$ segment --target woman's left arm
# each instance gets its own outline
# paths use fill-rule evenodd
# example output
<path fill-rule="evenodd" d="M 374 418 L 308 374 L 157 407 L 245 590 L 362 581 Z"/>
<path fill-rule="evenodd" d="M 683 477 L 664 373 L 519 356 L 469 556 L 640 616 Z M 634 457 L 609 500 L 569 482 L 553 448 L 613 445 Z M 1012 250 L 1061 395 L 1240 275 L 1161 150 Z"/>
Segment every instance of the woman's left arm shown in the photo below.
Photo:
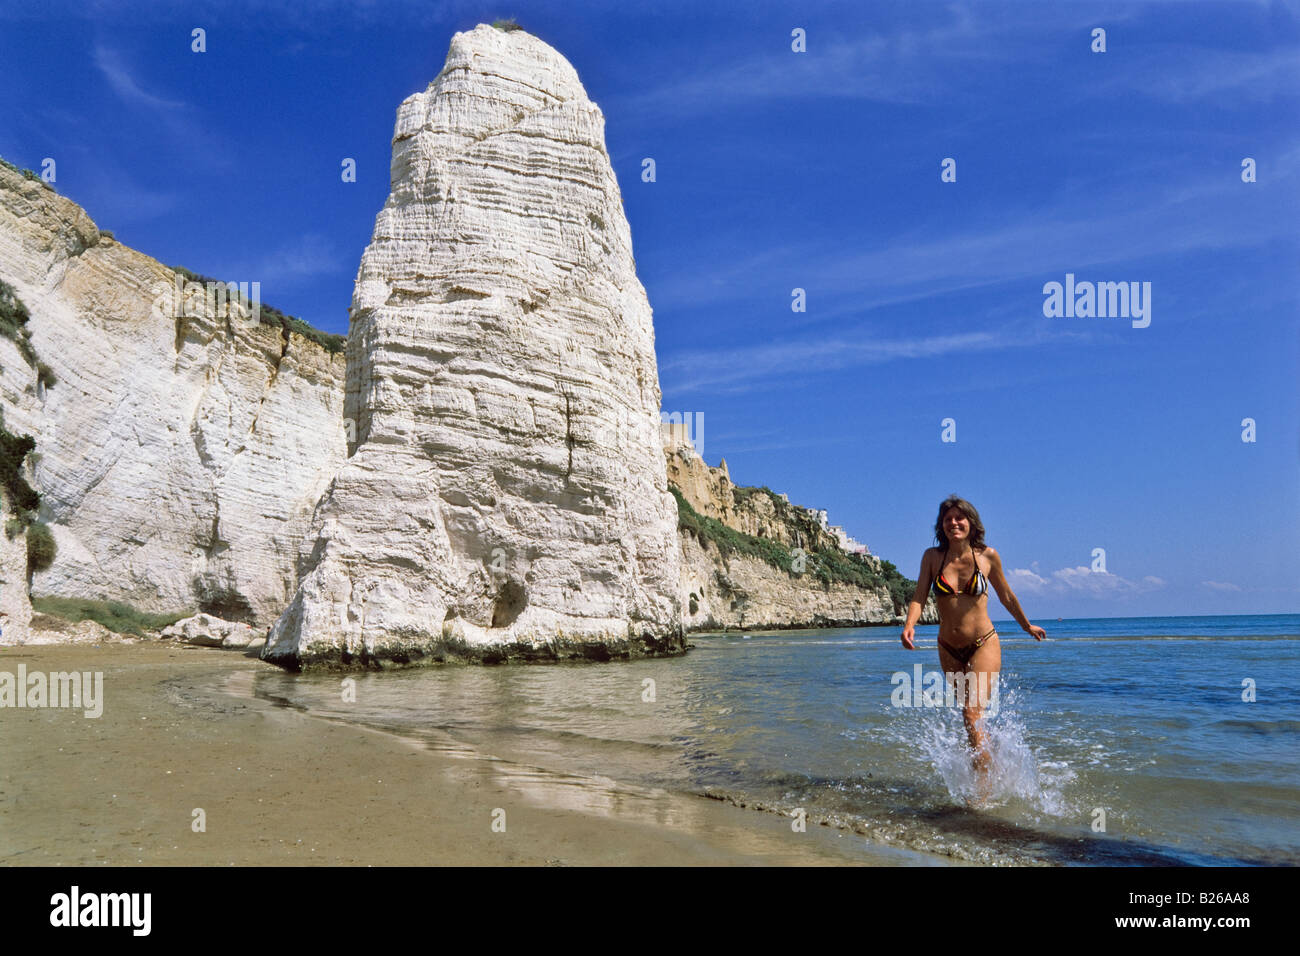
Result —
<path fill-rule="evenodd" d="M 1047 634 L 1044 629 L 1030 623 L 1005 577 L 1000 557 L 994 548 L 989 547 L 986 553 L 990 561 L 990 569 L 989 580 L 1003 605 L 1026 632 L 1031 634 L 1038 640 L 1043 640 Z"/>

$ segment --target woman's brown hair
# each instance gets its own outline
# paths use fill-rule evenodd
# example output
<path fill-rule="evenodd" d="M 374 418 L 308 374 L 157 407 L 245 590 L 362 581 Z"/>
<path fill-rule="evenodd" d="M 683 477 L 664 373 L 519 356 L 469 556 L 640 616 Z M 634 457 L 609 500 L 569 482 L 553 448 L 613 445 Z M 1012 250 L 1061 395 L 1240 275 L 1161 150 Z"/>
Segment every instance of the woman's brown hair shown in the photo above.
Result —
<path fill-rule="evenodd" d="M 950 544 L 943 529 L 943 519 L 946 512 L 952 507 L 956 507 L 963 513 L 970 523 L 970 529 L 969 541 L 973 550 L 982 550 L 986 547 L 984 539 L 985 529 L 977 511 L 971 503 L 955 495 L 951 495 L 940 504 L 935 525 L 935 540 L 946 550 Z"/>

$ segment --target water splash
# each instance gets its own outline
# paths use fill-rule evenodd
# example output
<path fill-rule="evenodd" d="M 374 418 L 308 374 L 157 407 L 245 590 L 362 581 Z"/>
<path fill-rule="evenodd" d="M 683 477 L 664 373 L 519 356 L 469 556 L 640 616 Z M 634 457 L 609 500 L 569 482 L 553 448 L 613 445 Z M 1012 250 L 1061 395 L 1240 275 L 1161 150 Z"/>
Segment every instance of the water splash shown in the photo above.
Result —
<path fill-rule="evenodd" d="M 1030 744 L 1016 689 L 1004 675 L 999 687 L 999 706 L 996 713 L 984 718 L 983 727 L 991 759 L 987 790 L 983 791 L 960 708 L 952 707 L 927 708 L 916 712 L 921 728 L 911 736 L 923 759 L 938 776 L 949 797 L 957 804 L 985 809 L 1004 807 L 1062 818 L 1076 812 L 1067 792 L 1077 775 L 1065 760 L 1049 760 Z"/>

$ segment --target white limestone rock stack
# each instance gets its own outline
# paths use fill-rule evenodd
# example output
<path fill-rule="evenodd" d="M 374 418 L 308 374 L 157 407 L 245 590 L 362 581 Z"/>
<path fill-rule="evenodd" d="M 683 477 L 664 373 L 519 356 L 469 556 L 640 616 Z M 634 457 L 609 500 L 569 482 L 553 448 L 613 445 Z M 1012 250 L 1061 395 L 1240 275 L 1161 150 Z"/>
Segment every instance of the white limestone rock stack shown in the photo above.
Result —
<path fill-rule="evenodd" d="M 668 489 L 659 433 L 660 400 L 651 310 L 635 271 L 629 227 L 605 145 L 603 116 L 564 57 L 535 36 L 483 26 L 454 35 L 444 68 L 426 91 L 407 97 L 397 112 L 389 194 L 359 268 L 349 335 L 345 416 L 357 422 L 356 443 L 317 510 L 318 541 L 303 568 L 300 589 L 272 632 L 263 656 L 291 666 L 380 666 L 454 659 L 488 661 L 665 654 L 682 652 L 676 507 Z"/>
<path fill-rule="evenodd" d="M 346 452 L 343 394 L 344 357 L 281 327 L 241 321 L 200 294 L 158 303 L 160 289 L 174 288 L 175 273 L 152 258 L 102 235 L 83 209 L 49 189 L 0 165 L 0 278 L 12 285 L 30 312 L 31 344 L 57 380 L 47 389 L 9 339 L 0 338 L 0 408 L 9 431 L 36 439 L 32 484 L 41 495 L 40 518 L 50 526 L 59 550 L 52 567 L 34 576 L 33 595 L 124 601 L 148 612 L 200 610 L 266 627 L 282 612 L 296 588 L 298 559 L 316 504 Z"/>

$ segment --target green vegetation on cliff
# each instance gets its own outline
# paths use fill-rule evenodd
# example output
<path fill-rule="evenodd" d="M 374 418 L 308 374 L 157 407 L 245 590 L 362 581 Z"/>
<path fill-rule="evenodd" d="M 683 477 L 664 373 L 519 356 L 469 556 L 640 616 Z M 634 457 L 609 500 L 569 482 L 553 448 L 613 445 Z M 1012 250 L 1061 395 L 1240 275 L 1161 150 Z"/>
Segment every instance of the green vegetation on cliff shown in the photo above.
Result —
<path fill-rule="evenodd" d="M 264 303 L 258 303 L 259 324 L 278 327 L 287 332 L 294 332 L 315 343 L 331 353 L 341 352 L 346 347 L 346 336 L 324 332 L 310 325 L 302 319 L 285 314 Z M 180 266 L 171 266 L 172 270 L 188 282 L 194 282 L 207 286 L 209 283 L 235 287 L 231 291 L 237 291 L 237 285 L 197 273 Z"/>
<path fill-rule="evenodd" d="M 34 171 L 28 168 L 21 168 L 0 157 L 0 166 L 8 169 L 17 174 L 18 174 L 31 181 L 38 182 L 47 189 L 54 190 L 53 186 L 41 178 L 41 176 Z"/>
<path fill-rule="evenodd" d="M 57 545 L 47 524 L 37 521 L 28 528 L 26 543 L 27 543 L 28 571 L 29 575 L 34 572 L 46 570 L 52 565 L 57 553 Z"/>
<path fill-rule="evenodd" d="M 33 367 L 37 367 L 37 355 L 29 340 L 31 332 L 26 326 L 31 317 L 26 307 L 18 297 L 15 288 L 0 279 L 0 334 L 14 342 L 28 365 Z"/>
<path fill-rule="evenodd" d="M 73 622 L 92 620 L 117 633 L 146 637 L 146 631 L 158 631 L 190 615 L 194 612 L 161 613 L 157 614 L 140 611 L 125 603 L 84 599 L 75 599 L 51 597 L 34 597 L 31 602 L 34 611 L 54 616 Z"/>
<path fill-rule="evenodd" d="M 809 558 L 810 572 L 824 582 L 845 581 L 869 588 L 883 587 L 888 591 L 896 613 L 905 614 L 916 585 L 915 581 L 907 578 L 890 562 L 879 558 L 879 568 L 872 565 L 861 557 L 837 549 L 820 551 Z"/>
<path fill-rule="evenodd" d="M 54 539 L 47 525 L 36 520 L 36 512 L 40 503 L 40 495 L 28 482 L 23 473 L 28 455 L 34 451 L 36 444 L 32 436 L 12 434 L 5 426 L 3 412 L 0 408 L 0 485 L 4 506 L 14 513 L 4 523 L 4 532 L 11 540 L 23 531 L 27 531 L 28 573 L 47 569 L 53 562 L 57 549 Z M 40 362 L 29 340 L 29 312 L 11 285 L 0 280 L 0 334 L 14 341 L 27 364 L 36 370 L 38 382 L 45 387 L 52 387 L 57 381 L 55 374 L 46 363 Z"/>
<path fill-rule="evenodd" d="M 891 562 L 880 560 L 879 568 L 863 556 L 848 554 L 835 547 L 807 552 L 804 558 L 804 573 L 823 583 L 847 583 L 871 590 L 883 588 L 888 591 L 896 613 L 904 614 L 916 584 L 902 575 Z M 668 487 L 677 500 L 680 529 L 688 531 L 702 543 L 711 542 L 724 555 L 739 554 L 758 558 L 773 567 L 793 575 L 796 557 L 790 549 L 776 541 L 739 532 L 713 518 L 699 514 L 671 482 Z M 792 507 L 768 488 L 736 488 L 738 504 L 754 492 L 767 492 L 778 505 L 778 514 L 784 517 Z"/>
<path fill-rule="evenodd" d="M 37 371 L 37 380 L 44 387 L 48 388 L 57 384 L 57 377 L 49 365 L 39 360 L 36 352 L 30 341 L 31 330 L 27 327 L 30 320 L 30 313 L 11 285 L 0 279 L 0 335 L 10 339 L 16 344 L 26 363 Z"/>
<path fill-rule="evenodd" d="M 29 435 L 18 436 L 8 431 L 0 418 L 0 485 L 3 489 L 5 501 L 23 528 L 31 523 L 31 515 L 40 504 L 40 496 L 27 481 L 22 472 L 26 457 L 35 447 L 35 440 Z"/>
<path fill-rule="evenodd" d="M 12 510 L 13 515 L 4 521 L 4 532 L 11 540 L 26 530 L 27 568 L 28 574 L 46 569 L 51 566 L 57 553 L 56 543 L 47 525 L 36 520 L 36 511 L 40 503 L 40 495 L 27 481 L 23 474 L 26 457 L 35 449 L 35 441 L 30 435 L 17 436 L 7 430 L 0 413 L 0 510 Z"/>
<path fill-rule="evenodd" d="M 725 555 L 734 553 L 759 558 L 773 567 L 793 574 L 793 556 L 788 548 L 770 539 L 748 535 L 737 531 L 715 519 L 698 513 L 675 486 L 670 483 L 669 489 L 677 500 L 679 520 L 679 528 L 690 532 L 702 543 L 711 542 Z"/>
<path fill-rule="evenodd" d="M 777 515 L 783 518 L 788 517 L 792 507 L 787 500 L 766 486 L 746 486 L 732 485 L 732 492 L 737 506 L 748 502 L 753 495 L 760 493 L 767 495 L 771 500 L 776 510 Z"/>

